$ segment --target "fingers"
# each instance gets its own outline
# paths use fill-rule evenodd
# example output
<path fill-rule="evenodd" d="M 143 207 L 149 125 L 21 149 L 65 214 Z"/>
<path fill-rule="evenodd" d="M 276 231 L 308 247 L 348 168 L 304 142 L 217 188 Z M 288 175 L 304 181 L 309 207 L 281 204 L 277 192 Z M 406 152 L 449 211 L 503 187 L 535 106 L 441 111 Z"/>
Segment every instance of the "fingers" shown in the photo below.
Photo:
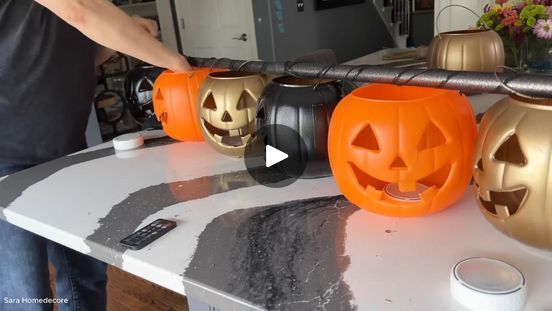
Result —
<path fill-rule="evenodd" d="M 185 57 L 181 55 L 177 60 L 175 64 L 168 69 L 170 69 L 175 72 L 189 72 L 193 70 L 193 69 L 190 65 Z"/>

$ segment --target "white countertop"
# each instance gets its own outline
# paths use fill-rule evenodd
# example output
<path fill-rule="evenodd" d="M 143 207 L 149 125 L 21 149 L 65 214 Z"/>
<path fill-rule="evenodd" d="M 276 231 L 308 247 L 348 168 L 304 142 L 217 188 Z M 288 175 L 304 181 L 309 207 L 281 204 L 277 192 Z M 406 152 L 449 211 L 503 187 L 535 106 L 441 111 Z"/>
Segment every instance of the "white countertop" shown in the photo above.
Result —
<path fill-rule="evenodd" d="M 471 190 L 457 203 L 446 210 L 431 216 L 418 218 L 390 218 L 357 209 L 340 196 L 333 178 L 300 180 L 288 187 L 277 189 L 257 185 L 248 176 L 242 160 L 219 155 L 204 143 L 179 143 L 162 138 L 147 141 L 144 149 L 115 154 L 109 143 L 0 179 L 0 217 L 16 225 L 79 251 L 100 259 L 179 293 L 186 293 L 216 307 L 243 309 L 319 309 L 398 310 L 464 310 L 452 297 L 449 290 L 449 273 L 454 264 L 465 258 L 483 256 L 503 260 L 517 267 L 527 278 L 529 294 L 526 310 L 552 310 L 552 258 L 537 254 L 501 234 L 485 221 L 476 204 Z M 175 229 L 140 251 L 124 250 L 117 243 L 120 239 L 157 218 L 173 219 L 179 224 Z M 500 96 L 480 95 L 472 98 L 476 112 L 483 111 Z M 159 132 L 148 132 L 147 136 L 159 136 Z"/>

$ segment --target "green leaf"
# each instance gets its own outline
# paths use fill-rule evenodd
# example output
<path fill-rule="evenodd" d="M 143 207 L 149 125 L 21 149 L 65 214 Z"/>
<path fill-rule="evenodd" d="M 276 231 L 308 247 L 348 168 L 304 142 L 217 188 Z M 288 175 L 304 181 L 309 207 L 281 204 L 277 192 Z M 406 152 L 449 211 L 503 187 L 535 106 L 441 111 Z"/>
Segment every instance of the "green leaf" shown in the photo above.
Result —
<path fill-rule="evenodd" d="M 499 31 L 503 29 L 504 27 L 504 25 L 502 24 L 500 24 L 495 27 L 495 31 Z"/>
<path fill-rule="evenodd" d="M 545 6 L 543 5 L 535 5 L 534 11 L 535 13 L 535 15 L 539 15 L 539 16 L 543 15 L 547 13 L 547 10 Z"/>
<path fill-rule="evenodd" d="M 532 27 L 536 24 L 536 20 L 535 17 L 529 17 L 527 20 L 527 25 L 531 27 Z"/>

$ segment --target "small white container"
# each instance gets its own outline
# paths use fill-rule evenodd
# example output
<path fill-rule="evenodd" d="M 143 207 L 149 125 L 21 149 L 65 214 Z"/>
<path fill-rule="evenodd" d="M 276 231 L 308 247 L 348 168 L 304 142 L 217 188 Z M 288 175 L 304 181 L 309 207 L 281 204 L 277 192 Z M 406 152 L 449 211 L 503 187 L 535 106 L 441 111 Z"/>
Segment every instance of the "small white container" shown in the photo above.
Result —
<path fill-rule="evenodd" d="M 487 258 L 469 258 L 458 263 L 452 268 L 450 276 L 450 286 L 452 294 L 458 302 L 468 309 L 476 311 L 492 311 L 496 310 L 505 311 L 519 311 L 525 304 L 527 296 L 526 280 L 522 273 L 517 269 L 509 264 L 499 260 Z"/>

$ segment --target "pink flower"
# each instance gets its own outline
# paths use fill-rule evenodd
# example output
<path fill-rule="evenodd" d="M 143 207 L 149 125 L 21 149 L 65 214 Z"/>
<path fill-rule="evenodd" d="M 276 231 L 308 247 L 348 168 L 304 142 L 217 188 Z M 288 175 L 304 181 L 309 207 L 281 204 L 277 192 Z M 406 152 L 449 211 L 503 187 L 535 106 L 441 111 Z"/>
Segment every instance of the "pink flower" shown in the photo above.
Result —
<path fill-rule="evenodd" d="M 524 1 L 523 1 L 519 3 L 513 7 L 516 11 L 521 11 L 526 5 L 527 7 L 527 3 Z"/>
<path fill-rule="evenodd" d="M 504 17 L 504 18 L 501 22 L 504 26 L 508 26 L 514 24 L 518 19 L 518 12 L 510 8 L 509 9 L 505 9 L 502 13 L 502 14 Z"/>
<path fill-rule="evenodd" d="M 535 25 L 533 31 L 533 32 L 537 37 L 545 39 L 552 39 L 552 19 L 545 20 L 541 19 L 539 19 Z"/>
<path fill-rule="evenodd" d="M 511 17 L 507 17 L 502 20 L 501 23 L 502 24 L 505 26 L 508 26 L 514 24 L 517 20 L 517 18 L 515 17 L 509 16 Z"/>

